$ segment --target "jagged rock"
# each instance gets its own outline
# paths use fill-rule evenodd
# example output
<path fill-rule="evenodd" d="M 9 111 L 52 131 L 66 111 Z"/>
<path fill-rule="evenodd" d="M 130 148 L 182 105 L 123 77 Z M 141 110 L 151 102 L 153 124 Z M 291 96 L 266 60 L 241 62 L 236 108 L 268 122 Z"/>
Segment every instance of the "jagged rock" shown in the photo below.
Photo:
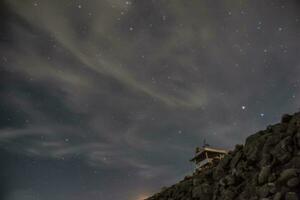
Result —
<path fill-rule="evenodd" d="M 284 163 L 288 161 L 288 160 L 292 158 L 292 152 L 293 150 L 291 146 L 292 146 L 292 138 L 289 136 L 285 138 L 276 145 L 272 152 L 272 154 L 279 162 Z"/>
<path fill-rule="evenodd" d="M 273 200 L 281 200 L 282 198 L 282 193 L 280 192 L 278 192 L 274 195 Z"/>
<path fill-rule="evenodd" d="M 295 142 L 300 149 L 300 131 L 296 133 L 295 138 Z"/>
<path fill-rule="evenodd" d="M 267 130 L 260 131 L 255 134 L 248 137 L 244 146 L 239 145 L 219 162 L 209 169 L 194 172 L 193 176 L 186 177 L 184 180 L 147 199 L 150 200 L 243 200 L 300 200 L 300 192 L 299 188 L 300 182 L 300 112 L 293 115 L 284 115 L 280 123 L 273 125 L 267 127 Z"/>
<path fill-rule="evenodd" d="M 235 190 L 234 192 L 234 189 L 229 190 L 231 189 L 229 189 L 225 191 L 223 196 L 224 198 L 224 200 L 230 200 L 234 199 L 237 194 Z"/>
<path fill-rule="evenodd" d="M 268 183 L 267 186 L 268 184 L 269 192 L 273 194 L 276 193 L 277 188 L 276 187 L 275 183 Z"/>
<path fill-rule="evenodd" d="M 289 164 L 293 167 L 295 167 L 299 169 L 300 169 L 300 155 L 298 156 L 296 156 L 290 160 Z"/>
<path fill-rule="evenodd" d="M 226 155 L 224 158 L 224 159 L 221 160 L 219 164 L 220 167 L 224 169 L 228 166 L 232 158 L 230 155 Z M 300 134 L 299 137 L 300 139 Z"/>
<path fill-rule="evenodd" d="M 257 189 L 260 197 L 263 198 L 267 197 L 269 193 L 270 193 L 269 188 L 267 184 L 264 185 L 257 188 Z"/>
<path fill-rule="evenodd" d="M 289 179 L 287 182 L 287 186 L 291 187 L 292 188 L 298 186 L 299 182 L 299 178 L 297 177 L 296 177 Z"/>
<path fill-rule="evenodd" d="M 203 185 L 196 186 L 192 191 L 192 197 L 195 198 L 199 198 L 204 200 L 208 200 L 212 197 L 210 197 L 210 193 L 212 192 L 212 187 L 211 189 L 210 185 L 206 184 L 201 184 Z"/>
<path fill-rule="evenodd" d="M 258 182 L 259 184 L 263 184 L 267 181 L 271 171 L 271 167 L 270 166 L 266 166 L 262 168 L 259 174 L 258 178 Z"/>
<path fill-rule="evenodd" d="M 282 172 L 280 175 L 279 180 L 278 178 L 278 182 L 284 182 L 292 178 L 297 177 L 297 172 L 300 170 L 293 168 L 289 168 L 291 169 L 286 169 L 283 171 Z"/>
<path fill-rule="evenodd" d="M 193 186 L 195 186 L 200 185 L 201 181 L 202 180 L 198 178 L 194 178 L 193 181 Z"/>
<path fill-rule="evenodd" d="M 285 200 L 298 200 L 299 199 L 297 194 L 294 192 L 287 192 L 285 196 Z"/>
<path fill-rule="evenodd" d="M 251 136 L 250 136 L 246 139 L 246 143 L 244 149 L 244 153 L 248 160 L 249 161 L 254 163 L 255 162 L 260 158 L 261 151 L 267 138 L 266 132 L 262 131 L 259 131 L 259 132 Z"/>
<path fill-rule="evenodd" d="M 297 129 L 297 125 L 296 127 L 295 123 L 290 123 L 288 126 L 286 133 L 286 134 L 290 135 L 294 135 L 292 134 L 296 133 Z"/>
<path fill-rule="evenodd" d="M 288 114 L 284 114 L 282 117 L 281 122 L 284 123 L 288 123 L 292 118 L 292 116 Z"/>
<path fill-rule="evenodd" d="M 276 174 L 274 173 L 272 173 L 268 178 L 268 182 L 274 182 L 277 178 Z"/>
<path fill-rule="evenodd" d="M 233 175 L 230 175 L 226 176 L 226 179 L 227 185 L 235 185 L 236 184 L 236 180 L 237 180 L 235 176 Z"/>

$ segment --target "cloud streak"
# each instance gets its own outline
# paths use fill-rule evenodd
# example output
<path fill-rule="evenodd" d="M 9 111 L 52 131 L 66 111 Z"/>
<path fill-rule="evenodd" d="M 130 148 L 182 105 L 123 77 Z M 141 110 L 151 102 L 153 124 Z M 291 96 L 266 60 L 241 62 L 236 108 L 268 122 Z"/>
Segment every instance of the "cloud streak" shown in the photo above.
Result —
<path fill-rule="evenodd" d="M 216 3 L 208 0 L 200 1 L 128 1 L 122 0 L 104 1 L 30 1 L 7 0 L 0 9 L 5 8 L 2 19 L 6 30 L 0 33 L 0 68 L 0 147 L 10 153 L 5 159 L 11 176 L 12 189 L 20 196 L 27 196 L 26 186 L 45 193 L 44 200 L 50 199 L 105 199 L 110 200 L 129 199 L 158 190 L 161 186 L 171 184 L 191 171 L 188 161 L 197 146 L 205 139 L 212 145 L 229 149 L 237 143 L 242 143 L 247 136 L 271 123 L 276 122 L 282 113 L 298 110 L 299 90 L 299 33 L 299 5 L 294 1 L 225 1 Z M 62 191 L 54 195 L 50 189 L 53 183 L 63 183 Z M 30 176 L 21 169 L 15 169 L 21 162 Z M 45 178 L 40 171 L 47 171 L 52 176 Z M 44 181 L 51 186 L 41 189 Z M 19 185 L 19 180 L 26 180 Z"/>

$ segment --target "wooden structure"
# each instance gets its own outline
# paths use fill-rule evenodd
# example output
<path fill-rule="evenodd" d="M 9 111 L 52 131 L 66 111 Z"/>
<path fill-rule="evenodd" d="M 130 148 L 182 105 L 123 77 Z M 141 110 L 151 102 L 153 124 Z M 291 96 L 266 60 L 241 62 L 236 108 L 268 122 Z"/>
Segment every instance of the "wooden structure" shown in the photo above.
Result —
<path fill-rule="evenodd" d="M 228 152 L 228 151 L 221 149 L 212 148 L 205 145 L 201 148 L 196 148 L 196 153 L 195 157 L 190 160 L 190 161 L 195 163 L 196 165 L 196 170 L 201 170 L 207 168 L 208 168 L 216 161 L 218 161 L 222 159 Z"/>

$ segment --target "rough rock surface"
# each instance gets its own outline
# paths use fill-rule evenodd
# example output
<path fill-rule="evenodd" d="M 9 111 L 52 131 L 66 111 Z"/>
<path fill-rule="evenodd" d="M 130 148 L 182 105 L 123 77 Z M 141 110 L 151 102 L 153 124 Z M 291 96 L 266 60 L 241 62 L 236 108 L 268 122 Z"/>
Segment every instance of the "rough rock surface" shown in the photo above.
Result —
<path fill-rule="evenodd" d="M 222 160 L 213 167 L 201 172 L 195 172 L 192 176 L 188 176 L 183 180 L 176 184 L 164 189 L 146 200 L 230 200 L 234 199 L 241 200 L 300 200 L 300 112 L 293 115 L 284 115 L 280 123 L 268 126 L 266 130 L 260 131 L 250 136 L 246 140 L 245 145 L 239 145 Z"/>

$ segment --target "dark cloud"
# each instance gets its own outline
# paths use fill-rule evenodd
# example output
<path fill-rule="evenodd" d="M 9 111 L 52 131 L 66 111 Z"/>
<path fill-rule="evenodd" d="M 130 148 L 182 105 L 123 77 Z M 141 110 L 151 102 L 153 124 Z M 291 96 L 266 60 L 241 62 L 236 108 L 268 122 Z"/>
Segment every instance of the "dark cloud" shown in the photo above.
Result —
<path fill-rule="evenodd" d="M 216 147 L 231 148 L 237 143 L 242 143 L 247 136 L 269 124 L 277 121 L 282 113 L 297 111 L 299 106 L 300 64 L 298 60 L 299 44 L 299 3 L 295 1 L 268 0 L 264 1 L 227 1 L 217 2 L 209 0 L 199 1 L 126 1 L 120 0 L 104 1 L 30 1 L 7 0 L 0 3 L 1 34 L 0 89 L 0 143 L 2 164 L 0 173 L 1 178 L 0 198 L 6 200 L 31 199 L 105 199 L 110 200 L 137 199 L 156 191 L 162 186 L 171 184 L 191 172 L 192 167 L 188 161 L 196 146 L 202 145 L 204 139 Z"/>

